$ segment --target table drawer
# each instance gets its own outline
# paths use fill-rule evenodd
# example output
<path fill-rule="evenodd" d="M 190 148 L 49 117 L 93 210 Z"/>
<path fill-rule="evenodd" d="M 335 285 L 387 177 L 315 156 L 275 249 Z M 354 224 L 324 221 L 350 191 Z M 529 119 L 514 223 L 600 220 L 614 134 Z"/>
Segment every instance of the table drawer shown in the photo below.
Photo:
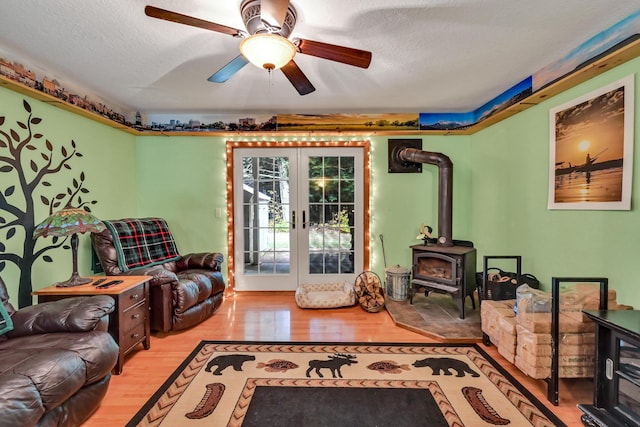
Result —
<path fill-rule="evenodd" d="M 129 290 L 124 292 L 119 296 L 120 306 L 120 311 L 125 311 L 129 308 L 145 300 L 144 285 L 142 285 Z"/>
<path fill-rule="evenodd" d="M 133 347 L 139 343 L 140 343 L 146 338 L 145 333 L 145 322 L 140 322 L 139 324 L 135 325 L 130 329 L 123 333 L 122 333 L 120 345 L 121 351 L 126 352 Z"/>
<path fill-rule="evenodd" d="M 132 307 L 122 313 L 122 321 L 121 330 L 127 331 L 140 323 L 144 323 L 146 316 L 148 316 L 148 307 L 144 300 L 136 306 Z"/>

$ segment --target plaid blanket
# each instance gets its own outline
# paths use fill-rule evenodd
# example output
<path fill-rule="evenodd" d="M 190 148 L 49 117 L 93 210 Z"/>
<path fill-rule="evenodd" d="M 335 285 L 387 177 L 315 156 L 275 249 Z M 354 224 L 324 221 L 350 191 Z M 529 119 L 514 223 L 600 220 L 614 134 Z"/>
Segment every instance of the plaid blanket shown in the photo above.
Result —
<path fill-rule="evenodd" d="M 135 219 L 127 218 L 113 221 L 102 221 L 112 234 L 115 248 L 118 256 L 119 267 L 123 272 L 138 267 L 146 267 L 180 259 L 175 242 L 164 219 L 158 218 L 147 218 Z"/>

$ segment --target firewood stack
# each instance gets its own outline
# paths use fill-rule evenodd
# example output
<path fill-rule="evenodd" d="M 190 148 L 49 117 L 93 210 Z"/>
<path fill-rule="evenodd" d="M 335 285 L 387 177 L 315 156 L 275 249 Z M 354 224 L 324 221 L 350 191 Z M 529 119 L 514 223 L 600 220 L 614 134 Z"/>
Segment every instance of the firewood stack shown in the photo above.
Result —
<path fill-rule="evenodd" d="M 516 315 L 514 311 L 515 300 L 483 300 L 481 306 L 482 331 L 486 334 L 502 356 L 530 377 L 537 379 L 548 379 L 551 375 L 553 345 L 551 317 L 552 298 L 550 293 L 530 288 L 520 289 Z M 559 378 L 592 378 L 596 367 L 596 356 L 593 350 L 596 341 L 595 334 L 595 324 L 583 314 L 581 310 L 598 310 L 600 294 L 598 286 L 588 283 L 584 284 L 578 283 L 561 290 L 559 305 L 559 326 L 558 371 Z M 617 304 L 615 290 L 608 289 L 608 310 L 628 309 L 631 307 Z"/>
<path fill-rule="evenodd" d="M 372 313 L 381 311 L 384 307 L 384 298 L 383 291 L 380 285 L 380 281 L 379 277 L 376 273 L 369 271 L 365 271 L 356 278 L 354 287 L 359 303 L 364 310 Z"/>

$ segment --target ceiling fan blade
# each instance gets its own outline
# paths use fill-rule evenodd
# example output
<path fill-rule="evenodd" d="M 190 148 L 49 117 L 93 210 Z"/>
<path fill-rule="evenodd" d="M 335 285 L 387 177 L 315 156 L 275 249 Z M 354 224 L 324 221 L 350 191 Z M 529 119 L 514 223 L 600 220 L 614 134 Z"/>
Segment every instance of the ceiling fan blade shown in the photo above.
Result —
<path fill-rule="evenodd" d="M 240 30 L 193 17 L 170 11 L 152 6 L 147 5 L 145 8 L 145 13 L 147 16 L 159 19 L 178 23 L 222 33 L 234 36 L 241 36 L 243 32 Z"/>
<path fill-rule="evenodd" d="M 283 27 L 287 11 L 290 1 L 288 0 L 261 0 L 260 4 L 260 8 L 261 20 L 266 21 L 269 25 L 274 26 L 281 28 Z"/>
<path fill-rule="evenodd" d="M 321 42 L 302 39 L 293 40 L 300 53 L 318 57 L 363 68 L 368 68 L 370 64 L 372 55 L 371 52 L 352 48 L 335 45 Z"/>
<path fill-rule="evenodd" d="M 315 88 L 307 78 L 305 75 L 293 60 L 292 60 L 281 68 L 282 71 L 301 96 L 302 95 L 305 95 L 315 91 Z"/>
<path fill-rule="evenodd" d="M 250 62 L 241 54 L 225 65 L 212 75 L 208 79 L 208 81 L 216 83 L 224 83 L 237 72 Z"/>

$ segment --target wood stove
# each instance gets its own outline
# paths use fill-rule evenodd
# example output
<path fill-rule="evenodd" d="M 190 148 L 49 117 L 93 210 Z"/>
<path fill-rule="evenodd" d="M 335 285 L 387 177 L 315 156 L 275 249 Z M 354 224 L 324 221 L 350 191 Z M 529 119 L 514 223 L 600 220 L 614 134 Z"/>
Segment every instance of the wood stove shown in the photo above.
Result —
<path fill-rule="evenodd" d="M 473 297 L 475 285 L 476 251 L 470 242 L 457 241 L 452 239 L 452 200 L 453 164 L 447 156 L 441 153 L 424 151 L 410 147 L 397 146 L 390 155 L 389 160 L 390 164 L 403 162 L 424 163 L 436 165 L 439 171 L 438 188 L 438 236 L 434 245 L 412 245 L 413 257 L 412 269 L 413 273 L 412 286 L 410 290 L 410 303 L 413 303 L 413 297 L 417 291 L 424 290 L 426 297 L 430 291 L 449 294 L 455 299 L 459 309 L 461 319 L 465 319 L 465 301 L 467 296 L 471 296 L 473 309 L 476 303 Z"/>
<path fill-rule="evenodd" d="M 411 305 L 416 292 L 424 291 L 426 297 L 430 292 L 445 293 L 451 295 L 458 307 L 461 319 L 465 319 L 465 301 L 467 296 L 471 297 L 472 305 L 475 309 L 474 291 L 475 287 L 476 248 L 468 246 L 415 245 L 411 247 L 413 259 L 411 288 L 409 292 Z"/>

